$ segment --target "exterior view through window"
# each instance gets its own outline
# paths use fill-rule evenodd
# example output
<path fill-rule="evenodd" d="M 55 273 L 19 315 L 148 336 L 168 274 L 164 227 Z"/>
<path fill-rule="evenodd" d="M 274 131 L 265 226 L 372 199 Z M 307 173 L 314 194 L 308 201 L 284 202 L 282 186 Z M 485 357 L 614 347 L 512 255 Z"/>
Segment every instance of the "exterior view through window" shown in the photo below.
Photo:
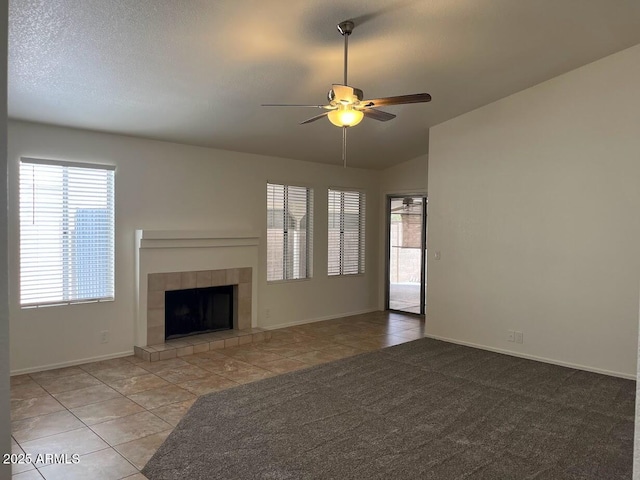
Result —
<path fill-rule="evenodd" d="M 114 171 L 115 167 L 23 158 L 20 163 L 19 182 L 20 246 L 20 302 L 23 307 L 105 300 L 112 300 L 114 296 Z"/>
<path fill-rule="evenodd" d="M 313 213 L 313 190 L 306 187 L 267 183 L 267 281 L 277 281 L 310 278 L 312 274 L 311 263 L 312 253 Z"/>
<path fill-rule="evenodd" d="M 328 275 L 332 276 L 337 275 L 362 274 L 365 270 L 365 192 L 329 189 L 328 194 Z"/>

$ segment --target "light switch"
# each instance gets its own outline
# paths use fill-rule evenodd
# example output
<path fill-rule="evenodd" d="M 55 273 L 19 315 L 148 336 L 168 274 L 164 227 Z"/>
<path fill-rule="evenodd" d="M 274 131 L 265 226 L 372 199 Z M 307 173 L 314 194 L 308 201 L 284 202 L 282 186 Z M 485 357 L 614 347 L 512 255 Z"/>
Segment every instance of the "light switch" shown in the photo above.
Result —
<path fill-rule="evenodd" d="M 435 251 L 434 256 L 435 260 L 440 260 L 441 258 L 441 252 L 439 251 Z"/>

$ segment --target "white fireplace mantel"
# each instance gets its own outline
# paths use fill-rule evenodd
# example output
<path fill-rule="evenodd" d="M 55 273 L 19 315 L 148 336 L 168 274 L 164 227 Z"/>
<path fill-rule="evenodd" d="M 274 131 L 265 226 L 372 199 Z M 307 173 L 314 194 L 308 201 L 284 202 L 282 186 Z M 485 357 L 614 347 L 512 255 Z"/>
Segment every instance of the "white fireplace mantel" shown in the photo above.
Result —
<path fill-rule="evenodd" d="M 259 235 L 255 232 L 235 233 L 211 231 L 181 230 L 136 230 L 137 247 L 142 249 L 147 248 L 182 248 L 247 246 L 258 245 L 259 241 Z"/>

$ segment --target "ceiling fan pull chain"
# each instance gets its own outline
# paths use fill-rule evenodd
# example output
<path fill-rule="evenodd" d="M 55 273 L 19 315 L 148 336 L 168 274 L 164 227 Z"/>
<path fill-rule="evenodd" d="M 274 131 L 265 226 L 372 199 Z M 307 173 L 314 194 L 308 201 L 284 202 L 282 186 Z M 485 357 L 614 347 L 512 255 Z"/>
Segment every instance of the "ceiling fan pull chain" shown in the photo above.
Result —
<path fill-rule="evenodd" d="M 342 151 L 343 163 L 343 167 L 346 168 L 347 164 L 347 144 L 346 137 L 347 133 L 347 128 L 348 127 L 344 126 L 342 127 L 343 133 Z"/>

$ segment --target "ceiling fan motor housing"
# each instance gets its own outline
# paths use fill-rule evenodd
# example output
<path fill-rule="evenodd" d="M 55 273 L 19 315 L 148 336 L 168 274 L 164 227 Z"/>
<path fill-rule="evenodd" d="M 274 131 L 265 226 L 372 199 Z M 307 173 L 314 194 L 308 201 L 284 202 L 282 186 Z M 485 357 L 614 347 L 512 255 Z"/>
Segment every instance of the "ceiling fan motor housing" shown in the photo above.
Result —
<path fill-rule="evenodd" d="M 358 101 L 362 101 L 363 97 L 364 99 L 363 91 L 360 89 L 346 86 L 351 89 L 352 89 L 353 93 L 352 94 L 357 100 Z M 328 92 L 327 97 L 329 102 L 333 102 L 336 98 L 335 90 L 331 89 Z M 339 99 L 337 100 L 341 100 L 343 99 Z M 354 101 L 355 103 L 355 98 Z"/>

